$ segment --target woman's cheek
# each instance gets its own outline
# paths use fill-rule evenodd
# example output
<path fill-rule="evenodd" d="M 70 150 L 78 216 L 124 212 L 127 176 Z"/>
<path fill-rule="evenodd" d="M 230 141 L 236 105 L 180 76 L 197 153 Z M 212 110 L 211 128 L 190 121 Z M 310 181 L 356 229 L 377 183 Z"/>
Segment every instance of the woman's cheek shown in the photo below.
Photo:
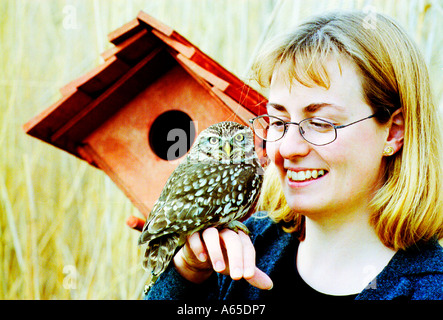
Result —
<path fill-rule="evenodd" d="M 267 154 L 269 158 L 273 163 L 277 165 L 281 162 L 281 164 L 283 160 L 281 156 L 279 156 L 278 149 L 278 143 L 274 142 L 271 143 L 267 142 L 266 149 Z"/>

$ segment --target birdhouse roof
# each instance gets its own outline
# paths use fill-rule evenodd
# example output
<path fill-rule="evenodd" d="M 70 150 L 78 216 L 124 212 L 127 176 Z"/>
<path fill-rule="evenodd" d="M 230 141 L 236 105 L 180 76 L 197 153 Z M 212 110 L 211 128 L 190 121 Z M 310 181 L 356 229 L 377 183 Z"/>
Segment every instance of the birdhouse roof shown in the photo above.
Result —
<path fill-rule="evenodd" d="M 115 46 L 101 54 L 105 62 L 84 75 L 61 88 L 62 98 L 43 112 L 32 119 L 23 126 L 26 133 L 64 150 L 82 159 L 77 148 L 86 137 L 122 108 L 138 94 L 172 67 L 178 63 L 198 81 L 205 86 L 209 86 L 210 90 L 238 115 L 242 118 L 242 110 L 239 110 L 238 105 L 244 107 L 248 115 L 252 114 L 257 115 L 265 112 L 266 99 L 212 59 L 174 30 L 147 14 L 141 11 L 136 18 L 108 35 L 108 39 Z"/>

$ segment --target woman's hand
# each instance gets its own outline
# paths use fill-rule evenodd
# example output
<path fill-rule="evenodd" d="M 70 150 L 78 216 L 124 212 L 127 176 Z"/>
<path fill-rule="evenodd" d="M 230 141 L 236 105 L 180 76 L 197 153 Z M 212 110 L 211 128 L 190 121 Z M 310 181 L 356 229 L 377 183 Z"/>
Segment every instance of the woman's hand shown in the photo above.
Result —
<path fill-rule="evenodd" d="M 272 280 L 262 271 L 255 266 L 255 249 L 249 237 L 244 232 L 240 231 L 237 233 L 229 229 L 224 229 L 220 231 L 215 228 L 209 228 L 203 231 L 201 235 L 197 232 L 188 237 L 186 244 L 178 251 L 173 260 L 173 262 L 178 272 L 186 279 L 195 283 L 200 283 L 209 278 L 213 271 L 226 275 L 230 275 L 232 279 L 237 280 L 243 278 L 252 285 L 260 289 L 270 290 L 273 285 Z"/>

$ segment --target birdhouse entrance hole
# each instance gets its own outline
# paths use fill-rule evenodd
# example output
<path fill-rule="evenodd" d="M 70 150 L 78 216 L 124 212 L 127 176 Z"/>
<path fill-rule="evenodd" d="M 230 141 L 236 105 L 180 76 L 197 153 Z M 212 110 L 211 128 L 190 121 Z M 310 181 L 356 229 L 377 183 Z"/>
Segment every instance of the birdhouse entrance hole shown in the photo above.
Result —
<path fill-rule="evenodd" d="M 185 155 L 189 150 L 195 139 L 196 132 L 193 120 L 184 112 L 176 110 L 171 110 L 159 115 L 154 121 L 149 131 L 149 144 L 155 154 L 162 159 L 168 161 L 175 160 Z"/>

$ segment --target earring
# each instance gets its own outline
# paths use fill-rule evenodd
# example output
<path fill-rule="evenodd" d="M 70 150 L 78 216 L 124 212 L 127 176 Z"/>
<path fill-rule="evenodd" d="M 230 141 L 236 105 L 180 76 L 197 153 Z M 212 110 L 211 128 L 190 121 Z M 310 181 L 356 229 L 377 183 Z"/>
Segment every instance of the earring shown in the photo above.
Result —
<path fill-rule="evenodd" d="M 392 146 L 388 146 L 384 149 L 383 154 L 383 156 L 389 156 L 393 155 L 394 151 L 394 148 Z"/>

